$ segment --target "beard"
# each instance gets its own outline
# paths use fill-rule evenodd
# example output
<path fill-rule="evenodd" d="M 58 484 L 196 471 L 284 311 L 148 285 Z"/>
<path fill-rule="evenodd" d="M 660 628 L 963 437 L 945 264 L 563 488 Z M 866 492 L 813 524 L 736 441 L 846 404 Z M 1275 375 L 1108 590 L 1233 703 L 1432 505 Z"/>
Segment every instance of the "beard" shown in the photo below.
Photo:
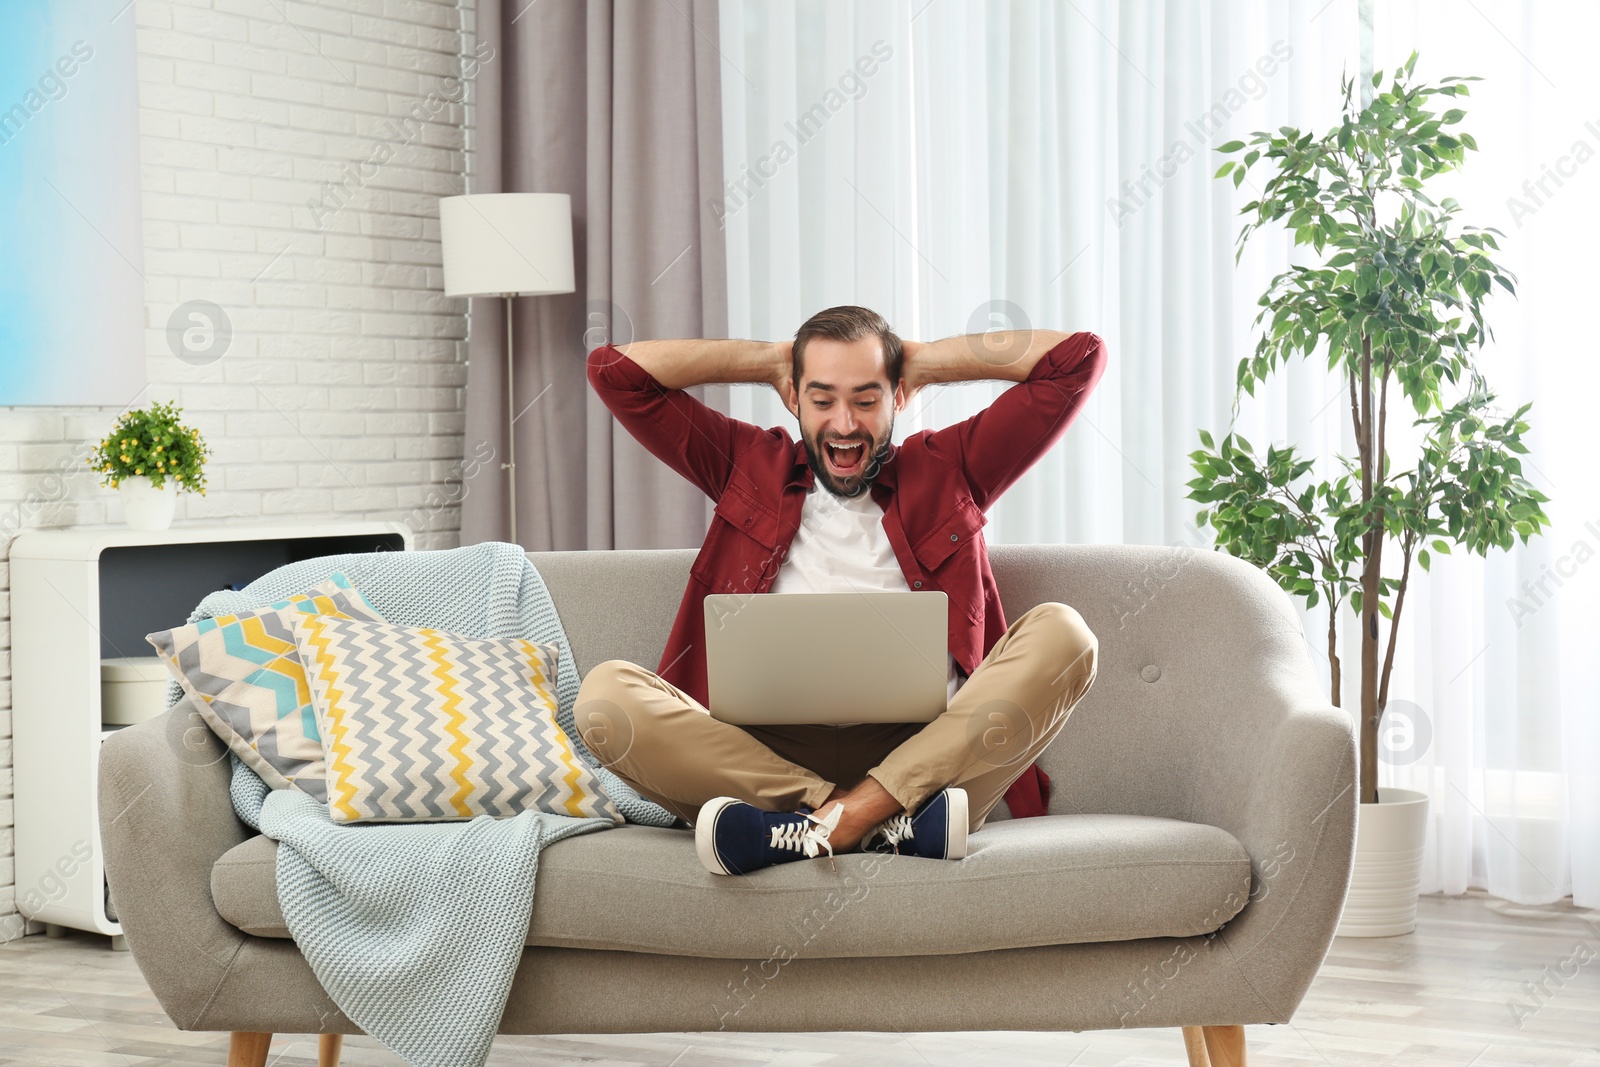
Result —
<path fill-rule="evenodd" d="M 808 463 L 816 479 L 830 492 L 839 497 L 854 498 L 866 492 L 887 458 L 892 444 L 893 416 L 881 441 L 873 439 L 867 434 L 860 432 L 848 438 L 828 437 L 829 441 L 863 441 L 864 458 L 854 473 L 841 477 L 828 470 L 824 440 L 816 435 L 804 436 Z"/>

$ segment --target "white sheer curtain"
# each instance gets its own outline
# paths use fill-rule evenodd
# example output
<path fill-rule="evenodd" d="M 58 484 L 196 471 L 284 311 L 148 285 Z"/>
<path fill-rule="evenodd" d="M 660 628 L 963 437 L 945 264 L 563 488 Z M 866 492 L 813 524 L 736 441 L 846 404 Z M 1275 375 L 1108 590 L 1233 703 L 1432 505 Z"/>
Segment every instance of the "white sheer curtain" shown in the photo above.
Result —
<path fill-rule="evenodd" d="M 1287 124 L 1322 131 L 1337 119 L 1340 76 L 1359 74 L 1356 0 L 1233 0 L 798 2 L 722 1 L 725 164 L 731 183 L 725 200 L 732 336 L 786 338 L 813 311 L 850 302 L 879 309 L 903 335 L 923 340 L 1011 325 L 1094 330 L 1108 339 L 1111 366 L 1067 438 L 993 507 L 985 535 L 998 542 L 1118 542 L 1210 546 L 1185 495 L 1198 428 L 1220 434 L 1230 423 L 1235 365 L 1255 344 L 1256 300 L 1290 256 L 1288 239 L 1256 237 L 1236 267 L 1237 208 L 1253 194 L 1213 178 L 1221 142 Z M 1562 398 L 1534 393 L 1531 361 L 1495 356 L 1515 378 L 1493 376 L 1512 404 L 1535 398 L 1532 460 L 1551 475 L 1559 531 L 1534 547 L 1484 562 L 1445 556 L 1410 594 L 1390 697 L 1422 708 L 1433 736 L 1416 763 L 1385 765 L 1381 782 L 1424 788 L 1436 802 L 1424 891 L 1459 892 L 1473 884 L 1521 902 L 1554 900 L 1579 886 L 1578 904 L 1600 904 L 1595 766 L 1600 760 L 1592 663 L 1593 587 L 1600 563 L 1567 581 L 1554 604 L 1516 629 L 1504 601 L 1584 537 L 1600 547 L 1600 498 L 1576 448 L 1557 436 Z M 1294 443 L 1332 476 L 1334 452 L 1355 453 L 1342 384 L 1317 361 L 1294 363 L 1240 404 L 1237 428 L 1257 447 Z M 997 381 L 928 389 L 897 423 L 896 437 L 966 417 L 1007 387 Z M 1575 329 L 1582 270 L 1529 292 L 1541 275 L 1513 262 L 1526 284 L 1516 314 L 1530 334 L 1558 319 Z M 730 386 L 726 409 L 761 425 L 795 425 L 770 388 Z M 1405 23 L 1444 26 L 1486 49 L 1491 28 L 1442 11 Z M 1482 145 L 1493 122 L 1518 130 L 1518 102 L 1480 116 L 1481 89 L 1467 107 Z M 1326 677 L 1326 609 L 1302 610 L 1309 652 Z M 1593 194 L 1575 191 L 1538 217 L 1550 241 L 1563 236 L 1563 211 L 1587 208 Z M 1347 708 L 1357 704 L 1354 620 L 1340 628 Z M 1378 47 L 1403 59 L 1411 46 L 1384 6 Z M 1557 156 L 1555 143 L 1504 148 L 1512 166 Z M 1440 44 L 1452 67 L 1433 74 L 1468 73 L 1465 45 Z M 1500 332 L 1503 354 L 1516 328 L 1507 314 Z"/>
<path fill-rule="evenodd" d="M 1438 558 L 1408 599 L 1391 692 L 1413 701 L 1427 717 L 1431 739 L 1415 762 L 1384 767 L 1382 781 L 1429 792 L 1433 816 L 1423 890 L 1458 893 L 1472 885 L 1521 903 L 1546 903 L 1571 893 L 1577 906 L 1600 907 L 1600 567 L 1600 486 L 1595 464 L 1593 399 L 1600 391 L 1593 341 L 1593 254 L 1600 241 L 1600 94 L 1591 83 L 1592 51 L 1600 13 L 1593 5 L 1521 3 L 1469 4 L 1386 0 L 1374 6 L 1374 62 L 1388 72 L 1418 49 L 1417 75 L 1434 81 L 1448 75 L 1476 75 L 1462 125 L 1481 147 L 1439 190 L 1462 203 L 1464 220 L 1504 231 L 1503 260 L 1519 277 L 1517 298 L 1497 294 L 1487 313 L 1496 338 L 1480 362 L 1506 413 L 1531 400 L 1524 475 L 1549 496 L 1550 531 L 1508 552 Z"/>
<path fill-rule="evenodd" d="M 1288 247 L 1259 241 L 1235 270 L 1236 208 L 1250 192 L 1213 179 L 1216 145 L 1257 128 L 1331 122 L 1341 70 L 1355 71 L 1355 2 L 970 2 L 951 0 L 775 3 L 725 0 L 721 9 L 727 196 L 715 209 L 725 214 L 730 276 L 730 332 L 736 336 L 786 338 L 813 312 L 841 302 L 874 307 L 905 336 L 926 340 L 1009 325 L 1094 330 L 1107 338 L 1112 364 L 1074 430 L 990 512 L 990 541 L 1206 543 L 1191 521 L 1199 506 L 1183 499 L 1198 428 L 1227 424 L 1236 358 L 1249 345 L 1255 300 Z M 1302 432 L 1309 447 L 1339 440 L 1334 384 L 1314 366 L 1293 368 L 1241 427 L 1253 442 Z M 896 438 L 973 414 L 1007 386 L 993 382 L 930 388 L 896 424 Z M 763 425 L 794 424 L 771 389 L 735 386 L 728 401 L 732 413 Z M 826 113 L 825 121 L 801 128 L 796 116 Z"/>

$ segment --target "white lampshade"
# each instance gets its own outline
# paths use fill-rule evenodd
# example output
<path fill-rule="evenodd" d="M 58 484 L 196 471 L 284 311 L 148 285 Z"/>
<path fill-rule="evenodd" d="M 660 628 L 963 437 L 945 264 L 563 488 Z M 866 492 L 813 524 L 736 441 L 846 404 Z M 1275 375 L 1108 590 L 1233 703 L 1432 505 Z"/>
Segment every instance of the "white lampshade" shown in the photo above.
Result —
<path fill-rule="evenodd" d="M 441 239 L 446 296 L 535 295 L 575 292 L 570 194 L 542 193 L 500 193 L 451 196 L 440 199 Z"/>

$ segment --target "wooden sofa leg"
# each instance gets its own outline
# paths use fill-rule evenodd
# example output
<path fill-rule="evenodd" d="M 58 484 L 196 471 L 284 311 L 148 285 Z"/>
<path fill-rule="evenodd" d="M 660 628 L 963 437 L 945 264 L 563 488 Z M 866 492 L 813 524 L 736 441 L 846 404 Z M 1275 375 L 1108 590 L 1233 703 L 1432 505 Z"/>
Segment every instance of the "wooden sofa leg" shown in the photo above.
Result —
<path fill-rule="evenodd" d="M 339 1067 L 343 1038 L 343 1034 L 322 1034 L 319 1038 L 319 1046 L 318 1063 L 319 1067 Z"/>
<path fill-rule="evenodd" d="M 1210 1067 L 1247 1067 L 1244 1026 L 1238 1025 L 1232 1026 L 1203 1026 L 1205 1041 L 1210 1060 Z"/>
<path fill-rule="evenodd" d="M 266 1062 L 273 1034 L 258 1032 L 231 1032 L 227 1067 L 265 1067 Z"/>
<path fill-rule="evenodd" d="M 1184 1051 L 1189 1054 L 1189 1067 L 1211 1067 L 1211 1057 L 1205 1055 L 1205 1032 L 1199 1027 L 1184 1027 Z"/>

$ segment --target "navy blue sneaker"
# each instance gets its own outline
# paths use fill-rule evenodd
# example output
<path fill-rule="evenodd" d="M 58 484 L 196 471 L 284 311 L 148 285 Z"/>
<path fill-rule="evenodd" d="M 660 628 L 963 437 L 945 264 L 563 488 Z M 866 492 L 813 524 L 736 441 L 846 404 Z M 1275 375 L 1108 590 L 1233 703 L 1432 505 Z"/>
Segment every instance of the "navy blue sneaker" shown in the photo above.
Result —
<path fill-rule="evenodd" d="M 925 858 L 958 860 L 964 858 L 967 848 L 969 807 L 966 791 L 957 787 L 949 787 L 926 799 L 912 816 L 901 813 L 892 816 L 869 831 L 863 841 L 863 849 L 875 852 L 888 852 Z"/>
<path fill-rule="evenodd" d="M 826 819 L 817 819 L 809 809 L 796 812 L 768 812 L 732 797 L 718 797 L 706 802 L 701 808 L 695 826 L 696 850 L 702 864 L 713 874 L 726 875 L 744 874 L 776 864 L 814 857 L 825 850 L 831 859 L 833 851 L 829 836 L 843 812 L 843 806 L 837 804 Z"/>

